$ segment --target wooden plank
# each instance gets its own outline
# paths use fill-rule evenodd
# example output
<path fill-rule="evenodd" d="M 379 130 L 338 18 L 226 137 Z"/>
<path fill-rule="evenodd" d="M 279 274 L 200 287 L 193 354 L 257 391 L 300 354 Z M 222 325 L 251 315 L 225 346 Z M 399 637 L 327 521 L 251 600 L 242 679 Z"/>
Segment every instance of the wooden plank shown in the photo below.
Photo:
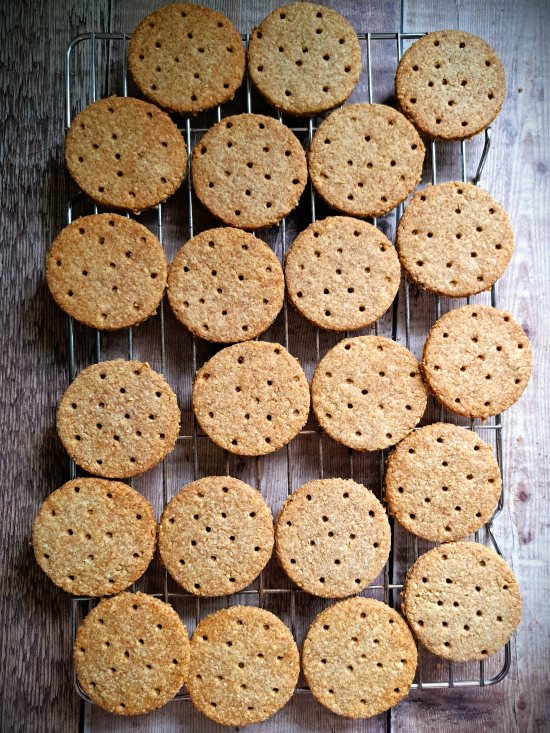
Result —
<path fill-rule="evenodd" d="M 0 636 L 0 730 L 12 733 L 16 731 L 77 731 L 79 720 L 79 700 L 72 688 L 69 676 L 69 607 L 67 595 L 56 589 L 37 566 L 29 543 L 31 523 L 43 499 L 67 477 L 68 462 L 55 433 L 55 407 L 67 380 L 65 340 L 66 322 L 48 294 L 43 277 L 45 249 L 64 223 L 64 170 L 62 150 L 64 110 L 64 50 L 71 37 L 87 28 L 105 29 L 108 22 L 108 0 L 53 0 L 43 3 L 0 3 L 0 27 L 2 31 L 0 74 L 2 133 L 0 143 L 3 168 L 0 184 L 2 205 L 0 212 L 2 239 L 1 257 L 0 321 L 2 325 L 2 401 L 0 425 L 2 435 L 1 470 L 4 485 L 0 494 L 1 535 L 0 612 L 3 630 Z"/>

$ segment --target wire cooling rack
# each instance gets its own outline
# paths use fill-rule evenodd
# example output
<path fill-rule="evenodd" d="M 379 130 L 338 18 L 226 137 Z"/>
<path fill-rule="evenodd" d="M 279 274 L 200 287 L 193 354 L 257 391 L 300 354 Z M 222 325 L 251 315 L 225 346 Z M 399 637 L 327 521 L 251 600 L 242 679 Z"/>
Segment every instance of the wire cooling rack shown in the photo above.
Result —
<path fill-rule="evenodd" d="M 184 484 L 208 474 L 232 474 L 256 486 L 277 512 L 286 496 L 308 480 L 330 476 L 350 477 L 370 487 L 382 498 L 386 452 L 360 454 L 331 442 L 311 420 L 292 443 L 274 454 L 255 458 L 235 457 L 213 445 L 196 424 L 190 404 L 190 385 L 197 368 L 220 347 L 196 340 L 184 331 L 163 303 L 157 315 L 138 328 L 115 333 L 94 332 L 69 319 L 67 351 L 70 381 L 89 363 L 122 356 L 147 360 L 164 374 L 177 393 L 182 413 L 182 432 L 173 451 L 160 467 L 131 482 L 151 500 L 158 514 Z M 314 616 L 332 601 L 312 597 L 293 586 L 272 561 L 253 585 L 236 595 L 217 599 L 198 599 L 175 585 L 158 563 L 135 586 L 169 601 L 179 611 L 190 632 L 205 614 L 234 603 L 258 604 L 275 612 L 289 625 L 300 644 Z M 76 113 L 95 100 L 112 94 L 135 95 L 126 68 L 127 34 L 86 33 L 73 38 L 66 51 L 66 122 L 67 128 Z M 397 340 L 419 355 L 429 326 L 447 310 L 466 301 L 443 299 L 420 291 L 405 278 L 390 311 L 373 326 L 358 333 L 379 333 Z M 363 73 L 351 101 L 392 103 L 393 79 L 397 63 L 407 45 L 425 35 L 416 33 L 361 33 Z M 499 683 L 509 672 L 511 656 L 509 643 L 490 660 L 472 663 L 451 663 L 435 657 L 422 648 L 413 688 L 483 687 Z M 171 260 L 182 243 L 204 229 L 218 225 L 195 200 L 188 169 L 185 183 L 172 199 L 139 217 L 159 238 Z M 428 142 L 423 181 L 456 180 L 479 182 L 491 144 L 490 128 L 472 140 L 450 143 Z M 252 89 L 248 78 L 233 101 L 194 118 L 176 119 L 189 153 L 211 125 L 225 116 L 241 112 L 258 112 L 274 115 L 291 128 L 307 149 L 320 120 L 289 118 L 266 107 Z M 285 296 L 284 308 L 275 323 L 262 338 L 280 342 L 300 359 L 309 377 L 323 354 L 343 336 L 320 331 L 300 318 L 289 306 Z M 391 519 L 392 553 L 383 572 L 362 595 L 374 596 L 398 608 L 403 579 L 409 566 L 434 544 L 413 537 Z M 309 184 L 297 210 L 275 227 L 260 231 L 260 235 L 284 261 L 290 238 L 313 221 L 330 213 Z M 476 431 L 493 446 L 502 470 L 501 416 L 484 423 L 464 420 L 431 401 L 424 422 L 444 421 L 457 423 Z M 67 204 L 67 224 L 80 215 L 98 212 L 98 207 L 73 188 Z M 71 598 L 71 641 L 73 645 L 78 625 L 96 600 L 84 597 Z M 503 495 L 491 521 L 471 538 L 499 549 L 491 526 L 503 507 Z M 374 222 L 392 239 L 403 209 L 403 205 Z M 471 300 L 496 306 L 495 288 Z M 88 701 L 72 668 L 73 683 L 79 695 Z M 310 692 L 301 678 L 296 692 Z M 468 163 L 474 161 L 475 176 L 468 177 Z M 78 473 L 74 462 L 70 461 L 70 478 Z M 180 691 L 178 699 L 189 697 Z"/>

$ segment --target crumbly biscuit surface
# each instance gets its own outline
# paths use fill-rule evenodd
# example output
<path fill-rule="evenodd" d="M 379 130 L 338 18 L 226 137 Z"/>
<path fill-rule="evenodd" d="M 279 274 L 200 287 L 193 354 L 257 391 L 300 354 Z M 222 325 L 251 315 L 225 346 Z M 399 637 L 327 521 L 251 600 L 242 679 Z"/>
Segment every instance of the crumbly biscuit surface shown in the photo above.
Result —
<path fill-rule="evenodd" d="M 78 186 L 94 201 L 103 206 L 132 211 L 137 213 L 163 202 L 177 190 L 185 175 L 187 156 L 185 144 L 177 127 L 167 114 L 154 105 L 137 99 L 113 96 L 94 102 L 77 115 L 72 122 L 65 139 L 65 157 L 67 168 Z"/>
<path fill-rule="evenodd" d="M 401 113 L 385 105 L 360 103 L 346 105 L 335 111 L 321 123 L 314 136 L 309 153 L 309 171 L 314 188 L 330 206 L 348 215 L 363 217 L 377 217 L 391 211 L 413 191 L 421 178 L 425 148 L 415 128 Z"/>
<path fill-rule="evenodd" d="M 451 140 L 468 138 L 481 131 L 491 123 L 500 111 L 506 92 L 505 73 L 500 59 L 486 42 L 477 36 L 456 30 L 443 30 L 430 33 L 417 41 L 405 52 L 396 72 L 396 94 L 402 110 L 418 129 L 433 138 Z"/>
<path fill-rule="evenodd" d="M 231 227 L 223 227 L 202 232 L 189 241 L 181 248 L 171 266 L 168 281 L 168 298 L 176 317 L 194 334 L 208 341 L 227 343 L 254 339 L 269 327 L 282 308 L 284 296 L 284 276 L 280 263 L 271 249 L 263 242 L 251 234 Z"/>
<path fill-rule="evenodd" d="M 276 522 L 276 550 L 278 560 L 289 577 L 302 589 L 315 595 L 332 598 L 348 596 L 361 591 L 380 573 L 388 558 L 391 539 L 389 523 L 384 508 L 372 492 L 362 485 L 351 480 L 339 479 L 325 479 L 310 482 L 301 487 L 286 500 Z"/>
<path fill-rule="evenodd" d="M 423 415 L 427 401 L 427 389 L 422 379 L 418 362 L 411 352 L 387 338 L 374 336 L 362 336 L 343 340 L 329 351 L 318 364 L 312 380 L 312 405 L 318 421 L 325 431 L 335 440 L 351 448 L 367 451 L 380 450 L 396 443 L 411 431 Z"/>
<path fill-rule="evenodd" d="M 424 539 L 439 542 L 459 541 L 479 529 L 489 520 L 496 508 L 502 489 L 502 484 L 499 466 L 492 449 L 474 431 L 446 423 L 435 423 L 414 431 L 400 442 L 388 459 L 385 476 L 385 496 L 390 512 L 408 531 Z"/>
<path fill-rule="evenodd" d="M 156 520 L 150 502 L 125 483 L 93 478 L 78 478 L 66 483 L 47 497 L 41 507 L 33 524 L 32 543 L 37 562 L 54 583 L 73 595 L 103 596 L 115 594 L 125 589 L 145 572 L 153 556 L 156 543 Z"/>
<path fill-rule="evenodd" d="M 267 101 L 278 109 L 294 115 L 313 115 L 341 104 L 352 92 L 359 78 L 362 66 L 360 45 L 354 29 L 342 15 L 324 6 L 305 2 L 286 5 L 278 8 L 265 18 L 251 33 L 248 56 L 248 68 L 251 80 Z"/>
<path fill-rule="evenodd" d="M 514 249 L 514 236 L 507 213 L 487 192 L 469 183 L 449 182 L 428 187 L 415 194 L 400 221 L 397 234 L 397 245 L 400 261 L 410 278 L 422 288 L 448 297 L 462 297 L 472 295 L 487 289 L 502 275 L 510 260 Z"/>
<path fill-rule="evenodd" d="M 233 606 L 206 617 L 198 625 L 191 639 L 191 669 L 187 686 L 191 700 L 195 707 L 212 720 L 225 725 L 242 726 L 267 719 L 285 705 L 294 692 L 298 678 L 300 666 L 298 649 L 289 629 L 272 613 L 254 606 Z"/>
<path fill-rule="evenodd" d="M 189 668 L 190 646 L 186 628 L 173 608 L 167 603 L 143 593 L 123 593 L 104 599 L 88 613 L 77 632 L 73 653 L 75 669 L 80 685 L 93 702 L 109 712 L 121 715 L 139 715 L 161 707 L 173 698 L 186 680 Z"/>
<path fill-rule="evenodd" d="M 417 652 L 413 637 L 406 623 L 398 613 L 385 604 L 370 598 L 356 597 L 335 604 L 319 614 L 308 631 L 302 650 L 302 667 L 311 691 L 316 699 L 334 713 L 351 718 L 365 718 L 380 714 L 397 704 L 408 692 L 413 680 L 417 664 Z"/>
<path fill-rule="evenodd" d="M 241 36 L 226 16 L 212 9 L 189 3 L 174 3 L 156 10 L 144 18 L 135 30 L 128 45 L 128 66 L 134 80 L 142 93 L 149 99 L 164 108 L 183 114 L 194 114 L 231 100 L 242 82 L 245 66 L 245 54 Z"/>
<path fill-rule="evenodd" d="M 449 410 L 465 416 L 483 418 L 500 413 L 518 400 L 528 383 L 532 366 L 532 352 L 528 338 L 521 328 L 508 312 L 488 306 L 467 305 L 447 313 L 435 323 L 429 333 L 423 350 L 422 369 L 428 384 L 435 397 Z"/>
<path fill-rule="evenodd" d="M 198 371 L 193 385 L 193 408 L 200 425 L 215 443 L 233 453 L 243 455 L 261 455 L 273 452 L 293 439 L 306 423 L 309 412 L 310 399 L 307 379 L 298 361 L 280 344 L 260 341 L 251 341 L 228 347 L 219 352 Z"/>
<path fill-rule="evenodd" d="M 175 394 L 162 376 L 153 370 L 147 363 L 117 359 L 92 365 L 80 373 L 67 389 L 61 399 L 57 413 L 57 428 L 64 447 L 77 464 L 91 473 L 109 478 L 125 478 L 140 474 L 157 464 L 174 447 L 180 428 L 180 413 Z"/>
<path fill-rule="evenodd" d="M 519 586 L 512 570 L 496 552 L 476 542 L 443 544 L 420 556 L 407 574 L 403 595 L 403 611 L 416 637 L 433 653 L 450 660 L 463 661 L 483 660 L 494 654 L 508 641 L 518 624 L 521 616 L 521 602 Z"/>
<path fill-rule="evenodd" d="M 166 257 L 159 241 L 146 227 L 131 219 L 114 214 L 97 214 L 79 218 L 61 231 L 53 243 L 46 260 L 46 279 L 51 293 L 59 306 L 75 319 L 100 330 L 113 330 L 136 325 L 155 313 L 163 296 L 167 275 Z"/>
<path fill-rule="evenodd" d="M 299 312 L 316 326 L 331 330 L 344 331 L 366 327 L 383 315 L 391 305 L 399 288 L 400 278 L 399 262 L 393 245 L 378 229 L 367 223 L 350 217 L 329 217 L 312 224 L 295 239 L 286 259 L 285 273 L 290 300 Z"/>
<path fill-rule="evenodd" d="M 229 476 L 210 476 L 196 481 L 183 488 L 169 503 L 163 513 L 159 528 L 159 551 L 164 564 L 174 579 L 191 593 L 201 596 L 215 596 L 235 593 L 251 583 L 264 568 L 272 554 L 273 542 L 273 522 L 271 512 L 260 492 L 243 482 Z"/>
<path fill-rule="evenodd" d="M 192 183 L 197 196 L 209 211 L 228 225 L 245 229 L 255 229 L 269 226 L 278 222 L 296 207 L 307 181 L 307 168 L 304 150 L 294 133 L 279 121 L 267 116 L 255 114 L 242 114 L 225 118 L 213 126 L 202 138 L 193 151 L 192 166 Z"/>

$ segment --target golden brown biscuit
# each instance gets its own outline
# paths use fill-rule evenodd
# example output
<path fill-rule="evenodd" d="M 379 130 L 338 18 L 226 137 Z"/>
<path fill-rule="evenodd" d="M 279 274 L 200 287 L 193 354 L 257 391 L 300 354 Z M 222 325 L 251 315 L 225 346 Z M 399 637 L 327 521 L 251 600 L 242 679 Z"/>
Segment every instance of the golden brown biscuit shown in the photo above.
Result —
<path fill-rule="evenodd" d="M 449 410 L 465 416 L 483 418 L 500 413 L 518 400 L 527 385 L 531 373 L 532 357 L 531 346 L 525 334 L 509 313 L 489 306 L 467 305 L 449 312 L 433 324 L 423 349 L 422 369 L 428 384 L 435 397 Z"/>
<path fill-rule="evenodd" d="M 433 138 L 451 140 L 472 137 L 490 124 L 500 111 L 506 92 L 506 82 L 502 63 L 489 44 L 477 36 L 454 30 L 443 30 L 427 34 L 416 42 L 405 52 L 396 72 L 396 94 L 402 110 L 418 129 Z"/>
<path fill-rule="evenodd" d="M 370 451 L 383 449 L 398 442 L 413 429 L 423 415 L 427 401 L 427 389 L 422 379 L 418 362 L 411 352 L 389 339 L 375 336 L 363 336 L 343 340 L 330 350 L 318 364 L 313 377 L 311 388 L 313 409 L 322 428 L 335 440 L 355 450 Z"/>
<path fill-rule="evenodd" d="M 192 400 L 195 415 L 202 428 L 217 445 L 237 455 L 263 455 L 277 450 L 294 438 L 307 421 L 310 403 L 308 382 L 299 362 L 280 344 L 258 341 L 252 341 L 225 348 L 204 364 L 195 377 Z"/>
<path fill-rule="evenodd" d="M 452 424 L 436 423 L 416 430 L 401 441 L 388 459 L 385 476 L 385 498 L 391 514 L 410 532 L 424 539 L 439 542 L 447 542 L 463 539 L 480 528 L 489 520 L 496 508 L 502 489 L 500 470 L 492 449 L 473 431 Z"/>
<path fill-rule="evenodd" d="M 53 243 L 46 260 L 46 279 L 51 293 L 59 306 L 77 320 L 97 329 L 112 330 L 136 325 L 155 313 L 163 296 L 167 274 L 166 258 L 160 242 L 145 226 L 131 219 L 114 214 L 98 214 L 79 218 L 61 231 Z"/>
<path fill-rule="evenodd" d="M 296 115 L 313 115 L 341 104 L 352 92 L 359 78 L 362 66 L 360 45 L 354 29 L 344 17 L 330 8 L 317 4 L 301 2 L 281 6 L 266 17 L 251 33 L 248 52 L 248 69 L 251 80 L 267 101 L 278 109 Z"/>
<path fill-rule="evenodd" d="M 242 726 L 267 719 L 284 706 L 293 694 L 298 678 L 300 666 L 298 649 L 290 631 L 278 618 L 268 611 L 252 606 L 233 606 L 206 617 L 198 625 L 191 639 L 191 667 L 187 687 L 192 702 L 198 710 L 211 719 L 225 725 Z"/>
<path fill-rule="evenodd" d="M 80 373 L 67 389 L 61 399 L 57 413 L 57 430 L 66 450 L 76 463 L 91 473 L 110 478 L 125 478 L 142 473 L 157 464 L 174 447 L 180 428 L 180 413 L 175 394 L 165 380 L 146 363 L 118 359 L 92 365 Z"/>
<path fill-rule="evenodd" d="M 93 596 L 112 595 L 125 589 L 139 578 L 146 570 L 153 556 L 156 543 L 156 520 L 150 503 L 136 491 L 124 483 L 94 478 L 78 478 L 68 482 L 51 494 L 43 503 L 33 523 L 32 542 L 37 562 L 55 584 L 72 594 Z"/>
<path fill-rule="evenodd" d="M 278 121 L 268 116 L 252 114 L 242 114 L 225 118 L 213 126 L 203 137 L 193 151 L 192 164 L 192 183 L 196 194 L 207 209 L 226 224 L 244 229 L 255 229 L 269 226 L 278 222 L 296 207 L 307 181 L 307 168 L 305 154 L 301 144 L 291 130 Z"/>
<path fill-rule="evenodd" d="M 157 9 L 144 18 L 135 30 L 128 46 L 128 67 L 140 91 L 149 99 L 164 108 L 183 114 L 193 114 L 231 100 L 242 82 L 245 66 L 245 53 L 241 37 L 227 17 L 213 9 L 190 3 L 175 3 Z"/>
<path fill-rule="evenodd" d="M 363 217 L 378 217 L 390 211 L 407 198 L 420 181 L 425 151 L 424 146 L 417 132 L 404 116 L 388 106 L 376 104 L 349 104 L 335 111 L 320 125 L 315 134 L 309 152 L 309 171 L 313 185 L 322 198 L 332 207 L 349 215 Z"/>
<path fill-rule="evenodd" d="M 273 545 L 273 521 L 270 509 L 262 497 L 261 493 L 245 483 L 229 476 L 210 476 L 193 482 L 182 489 L 169 503 L 163 513 L 159 527 L 159 551 L 164 564 L 174 579 L 188 591 L 198 596 L 217 596 L 235 593 L 251 583 L 261 572 L 271 557 Z"/>
<path fill-rule="evenodd" d="M 132 211 L 137 213 L 163 202 L 177 190 L 185 175 L 187 156 L 186 148 L 180 132 L 167 114 L 154 105 L 137 99 L 114 96 L 92 103 L 74 118 L 68 131 L 65 142 L 65 159 L 68 170 L 79 187 L 94 201 L 103 206 Z"/>
<path fill-rule="evenodd" d="M 209 341 L 228 343 L 254 339 L 268 328 L 275 319 L 282 307 L 284 298 L 284 275 L 279 261 L 271 249 L 263 242 L 251 234 L 231 227 L 223 227 L 202 232 L 182 246 L 171 266 L 168 281 L 168 297 L 175 315 L 193 334 Z"/>
<path fill-rule="evenodd" d="M 392 244 L 378 229 L 365 222 L 348 217 L 330 217 L 312 224 L 296 238 L 286 258 L 285 273 L 290 300 L 299 312 L 315 325 L 327 329 L 341 331 L 357 329 L 368 326 L 384 314 L 391 305 L 399 288 L 400 272 L 399 260 Z"/>
<path fill-rule="evenodd" d="M 506 269 L 514 249 L 514 236 L 508 216 L 504 208 L 485 191 L 469 183 L 450 182 L 433 186 L 429 186 L 416 193 L 408 205 L 398 227 L 396 243 L 400 260 L 409 277 L 422 288 L 448 297 L 463 297 L 478 293 L 493 285 Z"/>
<path fill-rule="evenodd" d="M 173 608 L 167 603 L 143 593 L 124 593 L 104 599 L 88 613 L 77 632 L 73 653 L 76 674 L 81 687 L 93 702 L 109 712 L 121 715 L 137 715 L 157 709 L 171 700 L 185 681 L 189 670 L 190 645 L 186 628 Z"/>
<path fill-rule="evenodd" d="M 417 652 L 413 637 L 407 625 L 398 613 L 385 604 L 370 598 L 356 597 L 335 604 L 322 612 L 315 619 L 308 632 L 302 648 L 302 667 L 311 692 L 318 701 L 334 713 L 351 718 L 365 718 L 380 714 L 396 704 L 407 695 L 413 680 L 417 664 Z"/>
<path fill-rule="evenodd" d="M 420 556 L 408 572 L 403 593 L 403 611 L 415 635 L 432 653 L 450 660 L 463 661 L 483 660 L 494 654 L 508 641 L 518 624 L 521 616 L 521 599 L 518 585 L 512 569 L 492 550 L 475 542 L 467 543 L 450 543 L 435 548 Z"/>
<path fill-rule="evenodd" d="M 276 551 L 278 560 L 289 577 L 304 590 L 315 595 L 330 598 L 345 597 L 359 592 L 369 585 L 381 571 L 388 558 L 391 540 L 390 527 L 384 508 L 372 492 L 362 485 L 351 480 L 339 479 L 327 479 L 308 482 L 288 497 L 277 519 L 276 526 Z"/>

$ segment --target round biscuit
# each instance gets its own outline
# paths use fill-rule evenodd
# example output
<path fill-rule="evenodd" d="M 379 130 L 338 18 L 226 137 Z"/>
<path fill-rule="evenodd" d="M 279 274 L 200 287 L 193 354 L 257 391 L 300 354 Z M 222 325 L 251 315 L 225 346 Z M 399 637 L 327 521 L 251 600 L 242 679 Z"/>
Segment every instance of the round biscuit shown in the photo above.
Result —
<path fill-rule="evenodd" d="M 157 709 L 171 700 L 185 682 L 189 669 L 190 645 L 186 628 L 171 605 L 149 595 L 137 592 L 120 594 L 103 600 L 89 612 L 78 629 L 73 652 L 74 665 L 79 684 L 92 702 L 109 712 L 121 715 L 138 715 Z"/>
<path fill-rule="evenodd" d="M 506 83 L 504 70 L 501 61 L 489 44 L 477 36 L 457 30 L 443 30 L 427 34 L 409 47 L 401 59 L 395 76 L 396 94 L 402 110 L 418 129 L 435 139 L 450 140 L 469 138 L 481 131 L 493 121 L 501 109 L 506 93 Z"/>
<path fill-rule="evenodd" d="M 413 681 L 417 665 L 417 649 L 412 635 L 406 623 L 397 612 L 382 602 L 370 598 L 356 597 L 339 602 L 320 613 L 316 618 L 307 633 L 302 650 L 302 668 L 311 692 L 320 703 L 336 714 L 350 718 L 366 718 L 377 715 L 394 706 L 407 695 Z"/>
<path fill-rule="evenodd" d="M 426 540 L 441 542 L 461 540 L 479 529 L 490 519 L 496 508 L 502 491 L 502 484 L 499 466 L 492 449 L 473 431 L 452 424 L 436 423 L 418 429 L 403 439 L 388 458 L 385 476 L 385 498 L 391 514 L 411 533 Z"/>
<path fill-rule="evenodd" d="M 300 666 L 298 649 L 290 630 L 272 613 L 254 606 L 232 606 L 206 617 L 198 625 L 191 639 L 191 667 L 187 687 L 193 705 L 208 718 L 224 725 L 243 726 L 267 719 L 283 707 L 293 694 L 298 678 Z"/>
<path fill-rule="evenodd" d="M 492 286 L 505 270 L 514 251 L 514 236 L 508 216 L 504 208 L 485 191 L 469 183 L 450 182 L 424 188 L 413 197 L 399 223 L 396 241 L 400 261 L 411 280 L 424 289 L 449 297 L 464 297 L 478 293 Z"/>
<path fill-rule="evenodd" d="M 331 438 L 355 450 L 364 451 L 381 450 L 398 442 L 413 429 L 424 413 L 427 402 L 427 389 L 422 379 L 418 362 L 411 352 L 389 339 L 376 336 L 362 336 L 342 340 L 326 354 L 317 366 L 312 381 L 311 389 L 313 409 L 320 425 Z"/>
<path fill-rule="evenodd" d="M 231 227 L 206 230 L 187 242 L 179 251 L 170 268 L 168 280 L 168 298 L 176 317 L 195 335 L 209 341 L 227 343 L 254 339 L 266 330 L 276 318 L 283 305 L 284 295 L 284 275 L 278 259 L 271 249 L 263 242 L 251 234 Z"/>
<path fill-rule="evenodd" d="M 388 559 L 391 541 L 390 527 L 384 508 L 372 492 L 362 485 L 347 479 L 323 479 L 312 481 L 304 485 L 288 497 L 277 519 L 275 533 L 277 558 L 286 573 L 300 588 L 314 595 L 329 598 L 339 598 L 358 593 L 368 586 L 380 573 Z"/>
<path fill-rule="evenodd" d="M 102 330 L 113 330 L 136 325 L 155 313 L 162 299 L 167 277 L 166 257 L 159 241 L 145 226 L 131 219 L 114 214 L 97 214 L 79 218 L 61 231 L 53 243 L 46 259 L 46 280 L 51 293 L 58 305 L 69 315 L 91 327 Z"/>
<path fill-rule="evenodd" d="M 242 114 L 225 118 L 213 126 L 202 138 L 193 151 L 191 176 L 194 190 L 200 200 L 211 213 L 228 225 L 245 229 L 256 229 L 276 224 L 296 207 L 307 181 L 307 169 L 305 153 L 299 141 L 292 131 L 280 122 L 268 116 L 253 114 Z"/>
<path fill-rule="evenodd" d="M 78 478 L 68 482 L 48 496 L 41 506 L 33 524 L 32 541 L 35 557 L 39 565 L 53 582 L 64 590 L 75 595 L 99 596 L 116 594 L 124 590 L 143 575 L 153 556 L 156 543 L 156 520 L 150 503 L 134 489 L 124 483 L 94 478 Z"/>
<path fill-rule="evenodd" d="M 307 379 L 298 361 L 280 344 L 261 341 L 252 341 L 233 345 L 221 350 L 198 370 L 194 381 L 192 399 L 195 415 L 202 428 L 217 445 L 237 455 L 263 455 L 279 449 L 295 437 L 305 424 L 309 413 L 310 399 Z"/>
<path fill-rule="evenodd" d="M 366 327 L 382 316 L 391 305 L 399 289 L 400 277 L 400 264 L 394 248 L 390 241 L 376 227 L 357 219 L 337 216 L 315 222 L 297 236 L 286 258 L 285 271 L 288 292 L 291 302 L 299 312 L 316 326 L 330 330 L 343 331 Z"/>
<path fill-rule="evenodd" d="M 132 211 L 136 213 L 161 203 L 176 191 L 185 176 L 187 156 L 185 144 L 177 127 L 167 114 L 154 105 L 137 99 L 113 96 L 92 103 L 75 117 L 67 133 L 65 143 L 65 159 L 67 167 L 76 184 L 95 202 L 103 206 Z"/>
<path fill-rule="evenodd" d="M 90 473 L 109 478 L 126 478 L 145 472 L 161 461 L 174 446 L 179 433 L 180 417 L 176 396 L 163 377 L 146 363 L 116 359 L 95 364 L 82 371 L 68 387 L 62 397 L 57 410 L 57 430 L 65 448 L 76 463 Z"/>
<path fill-rule="evenodd" d="M 189 3 L 174 3 L 155 10 L 144 18 L 136 28 L 128 45 L 128 68 L 136 84 L 144 96 L 160 106 L 181 114 L 194 114 L 231 100 L 242 83 L 245 67 L 245 54 L 241 36 L 227 17 L 221 13 L 203 6 Z"/>
<path fill-rule="evenodd" d="M 196 596 L 217 596 L 235 593 L 250 584 L 261 572 L 271 557 L 273 545 L 273 521 L 270 509 L 262 497 L 261 493 L 245 483 L 229 476 L 210 476 L 193 482 L 185 487 L 169 502 L 162 515 L 159 527 L 159 550 L 162 561 L 175 581 Z"/>
<path fill-rule="evenodd" d="M 421 179 L 425 148 L 415 128 L 401 113 L 385 105 L 360 103 L 346 105 L 335 111 L 321 123 L 313 138 L 309 153 L 309 171 L 314 187 L 328 205 L 346 214 L 361 217 L 377 217 L 389 212 L 406 199 L 415 188 Z"/>
<path fill-rule="evenodd" d="M 285 5 L 278 8 L 265 18 L 251 34 L 248 51 L 248 69 L 251 81 L 269 103 L 278 109 L 293 115 L 313 115 L 341 104 L 350 96 L 360 76 L 362 65 L 360 44 L 353 27 L 342 15 L 327 7 L 305 2 Z"/>
<path fill-rule="evenodd" d="M 519 587 L 513 572 L 502 558 L 486 546 L 474 542 L 443 544 L 420 556 L 407 573 L 403 594 L 402 609 L 417 639 L 433 653 L 450 660 L 461 661 L 483 660 L 496 653 L 510 639 L 521 618 L 521 601 Z"/>
<path fill-rule="evenodd" d="M 422 361 L 422 371 L 432 393 L 450 411 L 474 418 L 483 418 L 499 414 L 517 401 L 523 392 L 530 378 L 532 365 L 532 352 L 528 338 L 508 312 L 488 306 L 468 305 L 451 310 L 438 320 L 431 329 L 424 346 Z"/>

